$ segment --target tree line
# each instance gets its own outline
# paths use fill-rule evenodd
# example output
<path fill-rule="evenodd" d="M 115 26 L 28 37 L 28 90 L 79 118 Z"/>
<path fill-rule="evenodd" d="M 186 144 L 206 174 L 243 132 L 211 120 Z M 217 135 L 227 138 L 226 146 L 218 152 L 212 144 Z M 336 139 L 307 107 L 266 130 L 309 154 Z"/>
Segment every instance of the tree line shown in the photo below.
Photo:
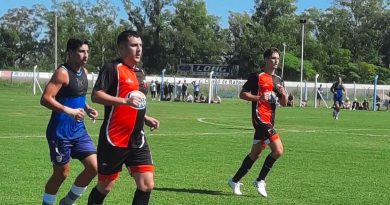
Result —
<path fill-rule="evenodd" d="M 86 0 L 71 0 L 59 3 L 53 0 L 53 6 L 50 10 L 43 5 L 37 4 L 30 8 L 26 7 L 13 8 L 0 17 L 0 69 L 17 70 L 30 70 L 34 65 L 38 65 L 41 71 L 54 71 L 55 18 L 57 19 L 58 47 L 58 62 L 61 63 L 65 58 L 66 39 L 75 36 L 84 37 L 90 41 L 91 56 L 87 67 L 92 72 L 96 72 L 104 64 L 117 57 L 116 36 L 125 29 L 133 29 L 142 33 L 144 54 L 142 66 L 148 74 L 159 74 L 165 67 L 167 75 L 174 75 L 179 64 L 190 63 L 236 65 L 240 67 L 237 78 L 246 78 L 249 73 L 259 70 L 263 63 L 262 52 L 271 46 L 280 48 L 282 60 L 285 47 L 283 78 L 289 81 L 300 81 L 302 24 L 301 20 L 306 20 L 304 27 L 304 68 L 303 75 L 304 79 L 312 80 L 316 73 L 320 74 L 319 80 L 326 82 L 334 81 L 340 75 L 346 82 L 371 83 L 375 75 L 379 75 L 379 84 L 390 84 L 390 0 L 334 0 L 329 8 L 322 10 L 311 8 L 297 15 L 297 0 L 254 0 L 254 7 L 252 13 L 229 12 L 228 28 L 221 27 L 221 17 L 208 14 L 205 0 L 141 0 L 139 5 L 135 5 L 131 0 L 122 0 L 122 5 L 128 15 L 127 19 L 118 19 L 118 8 L 108 0 L 98 0 L 93 3 Z"/>

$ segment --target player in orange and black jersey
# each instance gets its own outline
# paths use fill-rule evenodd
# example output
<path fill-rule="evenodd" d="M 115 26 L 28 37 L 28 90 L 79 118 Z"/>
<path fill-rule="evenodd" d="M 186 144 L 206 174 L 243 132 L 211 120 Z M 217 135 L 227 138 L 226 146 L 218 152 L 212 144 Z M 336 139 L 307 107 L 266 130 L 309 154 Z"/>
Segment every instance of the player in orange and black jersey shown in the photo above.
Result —
<path fill-rule="evenodd" d="M 142 41 L 140 36 L 136 32 L 130 31 L 124 31 L 118 36 L 117 43 L 120 55 L 120 59 L 114 61 L 104 66 L 100 72 L 92 94 L 92 101 L 105 105 L 105 114 L 103 123 L 100 130 L 98 147 L 97 151 L 98 155 L 98 184 L 91 192 L 88 200 L 88 204 L 103 204 L 104 199 L 113 187 L 124 163 L 125 164 L 136 183 L 137 187 L 132 204 L 148 204 L 151 192 L 154 186 L 154 167 L 151 155 L 143 127 L 145 124 L 154 129 L 159 128 L 159 121 L 146 115 L 146 109 L 143 98 L 140 94 L 133 96 L 130 94 L 142 92 L 145 96 L 147 92 L 147 85 L 145 79 L 145 75 L 142 69 L 135 67 L 140 62 L 142 54 Z"/>
<path fill-rule="evenodd" d="M 240 188 L 241 185 L 240 180 L 247 173 L 259 156 L 262 151 L 269 145 L 271 152 L 266 158 L 258 177 L 253 183 L 260 195 L 267 197 L 267 193 L 265 187 L 265 178 L 275 162 L 283 153 L 283 145 L 274 127 L 275 112 L 277 99 L 282 106 L 287 106 L 287 94 L 281 78 L 274 73 L 277 68 L 279 63 L 279 51 L 275 48 L 271 48 L 266 50 L 263 56 L 265 61 L 265 66 L 260 73 L 251 74 L 244 85 L 240 94 L 240 98 L 252 102 L 252 121 L 255 131 L 253 143 L 251 151 L 244 160 L 241 166 L 233 178 L 229 179 L 228 184 L 233 189 L 233 193 L 237 195 L 242 195 Z"/>

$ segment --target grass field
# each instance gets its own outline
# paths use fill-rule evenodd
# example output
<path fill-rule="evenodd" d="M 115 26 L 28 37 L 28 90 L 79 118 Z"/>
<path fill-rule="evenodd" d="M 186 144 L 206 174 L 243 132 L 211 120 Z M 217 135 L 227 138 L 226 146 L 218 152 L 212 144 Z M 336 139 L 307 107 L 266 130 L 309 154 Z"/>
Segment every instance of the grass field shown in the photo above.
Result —
<path fill-rule="evenodd" d="M 148 101 L 148 114 L 159 119 L 161 123 L 160 129 L 153 132 L 146 130 L 156 168 L 155 185 L 150 204 L 155 205 L 173 205 L 280 204 L 390 204 L 390 198 L 390 132 L 389 122 L 390 112 L 382 111 L 376 112 L 343 110 L 338 121 L 331 119 L 331 109 L 295 108 L 280 108 L 277 112 L 276 127 L 282 138 L 285 148 L 285 154 L 275 165 L 267 179 L 268 198 L 261 198 L 251 184 L 258 174 L 264 159 L 265 153 L 242 181 L 244 185 L 242 189 L 244 196 L 233 196 L 226 180 L 233 175 L 248 152 L 251 145 L 253 133 L 250 118 L 250 104 L 239 100 L 224 100 L 222 104 L 216 105 Z M 22 86 L 11 86 L 0 83 L 0 178 L 0 204 L 40 204 L 44 186 L 51 172 L 48 147 L 45 137 L 45 130 L 51 112 L 38 104 L 40 96 L 32 96 L 30 87 Z M 106 204 L 122 205 L 131 203 L 135 185 L 127 173 L 123 171 L 114 189 L 106 199 Z M 59 193 L 59 198 L 64 196 L 69 189 L 76 175 L 81 169 L 81 163 L 72 160 L 70 176 L 63 185 Z M 100 119 L 94 124 L 88 119 L 86 126 L 96 143 L 103 113 L 101 105 L 95 105 L 101 113 Z M 77 203 L 86 204 L 88 193 L 97 181 L 93 181 L 85 195 Z"/>

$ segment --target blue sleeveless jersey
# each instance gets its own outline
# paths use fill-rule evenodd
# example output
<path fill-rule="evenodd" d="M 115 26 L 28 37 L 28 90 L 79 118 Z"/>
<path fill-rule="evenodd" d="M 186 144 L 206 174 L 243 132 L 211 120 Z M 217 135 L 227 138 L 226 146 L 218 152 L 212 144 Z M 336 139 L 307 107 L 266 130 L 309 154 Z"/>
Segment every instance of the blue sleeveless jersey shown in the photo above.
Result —
<path fill-rule="evenodd" d="M 61 88 L 56 96 L 56 100 L 63 105 L 74 109 L 79 108 L 84 109 L 86 102 L 86 95 L 88 87 L 88 82 L 86 74 L 83 68 L 81 69 L 80 73 L 76 73 L 70 69 L 68 69 L 66 64 L 61 67 L 68 71 L 69 78 L 69 82 L 68 86 Z M 69 140 L 77 139 L 86 135 L 88 135 L 83 120 L 79 122 L 74 119 L 63 112 L 52 111 L 51 117 L 47 129 L 46 133 L 48 139 L 52 139 Z"/>

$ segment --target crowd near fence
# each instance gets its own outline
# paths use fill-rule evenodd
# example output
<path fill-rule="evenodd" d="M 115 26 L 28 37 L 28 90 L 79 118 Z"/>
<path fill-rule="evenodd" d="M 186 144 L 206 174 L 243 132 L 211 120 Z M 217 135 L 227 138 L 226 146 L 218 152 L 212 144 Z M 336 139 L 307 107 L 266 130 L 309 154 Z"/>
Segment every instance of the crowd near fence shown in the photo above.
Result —
<path fill-rule="evenodd" d="M 172 76 L 164 75 L 164 82 L 170 83 L 176 85 L 179 81 L 182 83 L 186 83 L 188 88 L 187 93 L 192 94 L 194 90 L 193 82 L 196 82 L 200 84 L 200 93 L 207 97 L 211 91 L 212 97 L 217 96 L 221 98 L 239 98 L 239 93 L 247 79 L 221 79 L 213 77 L 212 76 L 210 85 L 210 77 L 196 78 L 177 76 Z M 37 93 L 36 89 L 39 88 L 42 93 L 42 88 L 50 79 L 53 74 L 52 72 L 28 72 L 16 71 L 0 70 L 0 80 L 12 83 L 32 83 L 32 93 L 35 94 Z M 346 93 L 350 101 L 356 99 L 360 102 L 364 100 L 370 101 L 371 103 L 375 92 L 374 87 L 374 79 L 372 84 L 345 83 Z M 313 79 L 310 81 L 305 81 L 302 83 L 303 91 L 303 101 L 307 102 L 307 106 L 314 106 L 315 98 L 315 80 Z M 285 86 L 288 93 L 292 93 L 295 100 L 295 104 L 299 106 L 300 88 L 301 82 L 285 81 Z M 380 99 L 380 103 L 388 103 L 390 99 L 390 85 L 376 85 L 376 94 Z M 322 85 L 323 92 L 322 96 L 325 101 L 333 101 L 333 95 L 330 91 L 333 82 L 324 82 L 318 81 L 317 86 Z M 148 75 L 146 78 L 146 83 L 150 83 L 152 80 L 161 84 L 161 75 Z M 90 89 L 94 84 L 97 78 L 98 74 L 93 72 L 88 74 L 89 85 Z M 36 71 L 36 66 L 33 70 Z"/>

